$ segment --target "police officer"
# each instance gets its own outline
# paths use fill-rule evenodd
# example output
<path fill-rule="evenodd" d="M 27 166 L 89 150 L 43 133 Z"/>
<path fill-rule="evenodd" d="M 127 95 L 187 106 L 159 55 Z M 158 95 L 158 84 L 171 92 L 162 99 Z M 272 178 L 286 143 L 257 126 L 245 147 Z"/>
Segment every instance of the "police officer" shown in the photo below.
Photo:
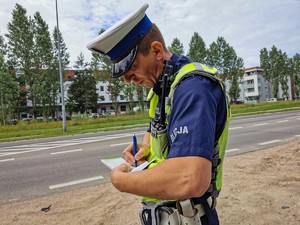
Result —
<path fill-rule="evenodd" d="M 138 145 L 138 151 L 136 155 L 133 154 L 133 146 L 129 145 L 123 152 L 125 159 L 133 166 L 136 159 L 140 164 L 146 160 L 156 160 L 146 170 L 130 173 L 131 167 L 124 163 L 111 171 L 111 183 L 120 191 L 143 196 L 143 208 L 140 214 L 142 224 L 219 224 L 218 217 L 215 206 L 216 188 L 216 178 L 217 168 L 220 164 L 219 149 L 224 149 L 226 145 L 227 135 L 225 127 L 228 127 L 227 119 L 229 113 L 224 92 L 224 87 L 215 76 L 217 71 L 200 64 L 194 64 L 187 57 L 169 53 L 167 49 L 162 34 L 156 25 L 152 23 L 145 13 L 149 4 L 145 4 L 140 8 L 133 12 L 90 42 L 87 46 L 90 50 L 106 55 L 112 62 L 112 77 L 123 77 L 126 83 L 131 83 L 148 88 L 152 88 L 149 95 L 150 107 L 151 127 L 145 133 L 142 143 Z M 160 139 L 155 141 L 162 125 L 164 127 L 167 144 L 162 147 Z M 158 119 L 165 118 L 165 122 Z M 168 97 L 166 103 L 164 96 Z M 161 114 L 165 112 L 167 116 Z"/>

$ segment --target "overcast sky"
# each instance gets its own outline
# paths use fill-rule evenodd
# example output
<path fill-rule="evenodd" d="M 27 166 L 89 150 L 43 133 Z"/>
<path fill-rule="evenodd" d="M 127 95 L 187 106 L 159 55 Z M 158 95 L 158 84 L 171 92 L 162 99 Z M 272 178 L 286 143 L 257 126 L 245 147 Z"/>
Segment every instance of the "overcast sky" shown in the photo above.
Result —
<path fill-rule="evenodd" d="M 224 37 L 227 42 L 234 48 L 238 56 L 243 58 L 245 67 L 259 66 L 259 50 L 265 47 L 269 50 L 273 44 L 291 57 L 300 52 L 300 0 L 184 0 L 174 0 L 170 1 L 154 0 L 114 0 L 58 0 L 59 22 L 59 27 L 70 54 L 70 66 L 72 66 L 80 53 L 84 54 L 86 60 L 90 61 L 91 53 L 86 49 L 86 44 L 97 35 L 101 28 L 106 29 L 123 17 L 144 3 L 148 3 L 149 7 L 146 12 L 151 21 L 157 24 L 164 35 L 167 46 L 171 44 L 172 40 L 176 37 L 184 44 L 185 54 L 189 48 L 189 43 L 194 32 L 198 32 L 205 42 L 207 47 L 220 36 Z M 27 15 L 32 17 L 37 10 L 50 27 L 51 34 L 56 24 L 55 0 L 0 0 L 0 35 L 4 36 L 7 32 L 7 25 L 12 19 L 11 13 L 17 3 L 23 6 L 27 11 Z"/>

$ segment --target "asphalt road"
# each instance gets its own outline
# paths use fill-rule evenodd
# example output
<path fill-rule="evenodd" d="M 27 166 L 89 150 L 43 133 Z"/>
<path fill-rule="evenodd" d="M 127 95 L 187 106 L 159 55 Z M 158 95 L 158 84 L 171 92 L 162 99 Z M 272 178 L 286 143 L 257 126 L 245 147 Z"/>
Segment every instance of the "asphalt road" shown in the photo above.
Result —
<path fill-rule="evenodd" d="M 134 133 L 140 142 L 141 141 L 145 128 L 136 129 L 100 133 L 69 136 L 62 137 L 5 143 L 0 143 L 0 203 L 6 202 L 10 200 L 30 198 L 79 188 L 92 185 L 109 182 L 109 170 L 100 161 L 101 158 L 107 158 L 120 156 L 123 149 L 131 142 L 131 138 Z M 229 156 L 257 150 L 277 145 L 290 138 L 300 136 L 300 110 L 297 111 L 267 114 L 256 116 L 251 116 L 234 118 L 231 122 L 229 130 L 229 137 L 226 155 Z"/>

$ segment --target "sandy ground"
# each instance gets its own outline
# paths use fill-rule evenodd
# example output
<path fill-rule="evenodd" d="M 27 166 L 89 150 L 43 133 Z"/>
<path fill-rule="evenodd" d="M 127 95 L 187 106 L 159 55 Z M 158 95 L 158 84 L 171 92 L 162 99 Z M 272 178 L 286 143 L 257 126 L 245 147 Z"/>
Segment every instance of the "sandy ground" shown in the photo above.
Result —
<path fill-rule="evenodd" d="M 217 207 L 222 225 L 248 225 L 268 224 L 300 225 L 300 138 L 289 140 L 282 145 L 272 148 L 231 157 L 225 158 L 223 189 L 219 198 Z M 139 225 L 138 211 L 140 206 L 139 197 L 119 192 L 109 183 L 54 195 L 23 201 L 7 203 L 0 206 L 0 225 L 51 225 L 55 224 L 72 225 Z M 51 209 L 47 212 L 41 211 L 41 208 L 51 205 Z"/>

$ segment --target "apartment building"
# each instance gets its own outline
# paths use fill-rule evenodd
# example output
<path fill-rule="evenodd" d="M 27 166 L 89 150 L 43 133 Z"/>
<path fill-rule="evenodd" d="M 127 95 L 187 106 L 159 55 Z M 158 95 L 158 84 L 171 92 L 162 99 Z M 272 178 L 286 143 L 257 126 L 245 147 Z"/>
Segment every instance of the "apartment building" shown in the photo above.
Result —
<path fill-rule="evenodd" d="M 249 68 L 246 68 L 245 71 L 242 84 L 243 84 L 243 88 L 242 90 L 244 93 L 244 102 L 249 103 L 254 103 L 267 101 L 268 99 L 273 97 L 272 92 L 272 87 L 271 83 L 266 80 L 262 75 L 263 71 L 264 70 L 259 67 L 253 67 Z"/>
<path fill-rule="evenodd" d="M 112 104 L 112 96 L 108 93 L 109 83 L 105 81 L 98 81 L 96 85 L 96 91 L 98 95 L 98 102 L 99 108 L 97 109 L 97 113 L 102 114 L 111 114 L 115 113 L 116 110 L 121 113 L 124 113 L 129 111 L 130 110 L 129 105 L 129 100 L 125 98 L 123 91 L 122 90 L 117 98 L 118 105 L 118 109 L 114 109 L 113 105 Z M 75 73 L 76 70 L 72 69 L 74 70 L 66 70 L 64 74 L 64 98 L 66 103 L 68 99 L 67 95 L 68 91 L 69 88 L 76 76 Z M 138 106 L 138 96 L 134 94 L 133 100 L 134 98 L 135 106 Z M 143 94 L 145 102 L 148 100 L 146 100 L 147 95 L 146 90 Z M 61 101 L 59 100 L 58 104 L 61 104 Z M 60 99 L 60 96 L 57 98 Z"/>
<path fill-rule="evenodd" d="M 274 98 L 273 93 L 273 85 L 262 76 L 263 72 L 263 69 L 257 66 L 256 67 L 244 68 L 244 76 L 239 80 L 240 96 L 238 101 L 246 103 L 255 103 L 268 101 L 268 99 Z M 290 100 L 292 98 L 291 80 L 289 76 L 287 79 L 288 91 L 288 96 L 285 96 L 282 90 L 281 84 L 279 84 L 278 91 L 278 99 L 285 99 Z M 231 80 L 226 81 L 227 92 L 229 91 L 231 84 Z"/>

